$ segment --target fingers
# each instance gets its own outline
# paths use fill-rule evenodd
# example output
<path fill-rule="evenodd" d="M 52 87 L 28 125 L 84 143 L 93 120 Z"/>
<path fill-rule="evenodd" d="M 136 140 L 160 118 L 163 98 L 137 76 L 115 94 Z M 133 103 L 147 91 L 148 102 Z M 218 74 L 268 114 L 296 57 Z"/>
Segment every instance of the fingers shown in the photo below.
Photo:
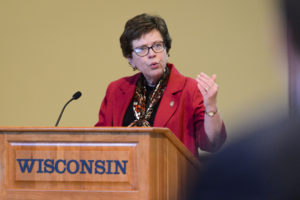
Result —
<path fill-rule="evenodd" d="M 214 74 L 210 77 L 204 73 L 202 72 L 201 71 L 200 75 L 197 76 L 196 81 L 197 81 L 199 86 L 201 87 L 207 92 L 208 90 L 216 85 L 216 75 Z"/>
<path fill-rule="evenodd" d="M 215 83 L 216 81 L 216 74 L 213 74 L 211 78 Z"/>
<path fill-rule="evenodd" d="M 208 91 L 208 87 L 201 82 L 197 82 L 199 83 L 197 85 L 202 95 L 206 95 L 206 94 Z"/>
<path fill-rule="evenodd" d="M 216 79 L 216 74 L 214 74 L 210 77 L 206 74 L 202 72 L 201 72 L 199 76 L 201 77 L 199 78 L 201 78 L 205 81 L 206 81 L 208 85 L 213 85 L 211 84 L 215 83 Z"/>
<path fill-rule="evenodd" d="M 199 75 L 196 80 L 197 80 L 198 84 L 198 86 L 202 94 L 206 94 L 210 88 L 211 87 L 205 79 L 204 79 Z"/>

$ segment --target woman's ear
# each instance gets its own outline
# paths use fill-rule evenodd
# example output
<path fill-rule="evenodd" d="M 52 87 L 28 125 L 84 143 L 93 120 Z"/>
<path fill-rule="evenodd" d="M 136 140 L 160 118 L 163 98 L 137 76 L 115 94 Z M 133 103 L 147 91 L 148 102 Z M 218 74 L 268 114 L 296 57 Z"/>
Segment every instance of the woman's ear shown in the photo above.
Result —
<path fill-rule="evenodd" d="M 129 63 L 133 68 L 134 66 L 132 64 L 132 58 L 128 57 L 128 59 L 127 57 Z"/>
<path fill-rule="evenodd" d="M 137 70 L 137 68 L 132 62 L 132 58 L 127 58 L 130 66 L 133 68 L 133 71 Z"/>

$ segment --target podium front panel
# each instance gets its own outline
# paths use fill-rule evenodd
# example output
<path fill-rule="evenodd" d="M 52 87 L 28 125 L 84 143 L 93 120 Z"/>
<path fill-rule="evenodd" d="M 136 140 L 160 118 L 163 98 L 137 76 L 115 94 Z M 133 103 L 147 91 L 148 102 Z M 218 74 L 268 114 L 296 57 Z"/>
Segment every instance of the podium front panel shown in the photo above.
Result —
<path fill-rule="evenodd" d="M 176 200 L 186 196 L 184 190 L 190 180 L 187 176 L 194 176 L 201 172 L 201 164 L 168 129 L 150 128 L 51 128 L 0 128 L 0 199 L 7 200 L 33 200 L 66 199 L 78 200 L 87 199 L 92 200 L 96 199 L 111 200 L 124 199 L 128 200 L 149 199 L 157 200 L 162 199 Z"/>

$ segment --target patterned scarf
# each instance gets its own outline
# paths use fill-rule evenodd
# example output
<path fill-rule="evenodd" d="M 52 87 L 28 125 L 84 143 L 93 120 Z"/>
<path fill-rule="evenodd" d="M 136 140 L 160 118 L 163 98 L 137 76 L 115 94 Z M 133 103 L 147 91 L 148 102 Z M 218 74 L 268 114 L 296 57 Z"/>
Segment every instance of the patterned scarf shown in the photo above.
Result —
<path fill-rule="evenodd" d="M 149 120 L 153 111 L 155 105 L 158 103 L 162 96 L 166 87 L 168 81 L 169 75 L 169 71 L 168 67 L 165 67 L 163 76 L 162 77 L 159 81 L 154 90 L 149 96 L 150 97 L 148 101 L 145 100 L 147 100 L 146 93 L 147 92 L 146 85 L 147 84 L 146 80 L 142 74 L 137 82 L 137 84 L 135 94 L 133 98 L 133 109 L 135 116 L 136 120 L 135 120 L 127 127 L 150 127 L 150 125 Z"/>

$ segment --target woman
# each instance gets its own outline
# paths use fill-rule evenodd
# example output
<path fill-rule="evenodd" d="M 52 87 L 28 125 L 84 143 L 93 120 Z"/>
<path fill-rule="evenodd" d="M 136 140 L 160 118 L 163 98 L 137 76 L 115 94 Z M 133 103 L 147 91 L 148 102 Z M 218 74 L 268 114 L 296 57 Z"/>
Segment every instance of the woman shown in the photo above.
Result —
<path fill-rule="evenodd" d="M 171 41 L 165 21 L 161 17 L 145 14 L 141 14 L 127 21 L 124 31 L 120 38 L 121 47 L 125 58 L 127 58 L 130 64 L 134 70 L 138 70 L 141 72 L 129 77 L 125 77 L 113 82 L 109 85 L 99 113 L 99 120 L 96 126 L 143 126 L 166 127 L 170 129 L 185 145 L 196 156 L 198 146 L 203 150 L 213 152 L 220 148 L 224 142 L 226 137 L 225 128 L 217 108 L 216 102 L 218 87 L 215 81 L 217 76 L 210 77 L 202 72 L 195 80 L 185 77 L 178 72 L 173 64 L 168 63 L 169 51 L 171 47 Z"/>

